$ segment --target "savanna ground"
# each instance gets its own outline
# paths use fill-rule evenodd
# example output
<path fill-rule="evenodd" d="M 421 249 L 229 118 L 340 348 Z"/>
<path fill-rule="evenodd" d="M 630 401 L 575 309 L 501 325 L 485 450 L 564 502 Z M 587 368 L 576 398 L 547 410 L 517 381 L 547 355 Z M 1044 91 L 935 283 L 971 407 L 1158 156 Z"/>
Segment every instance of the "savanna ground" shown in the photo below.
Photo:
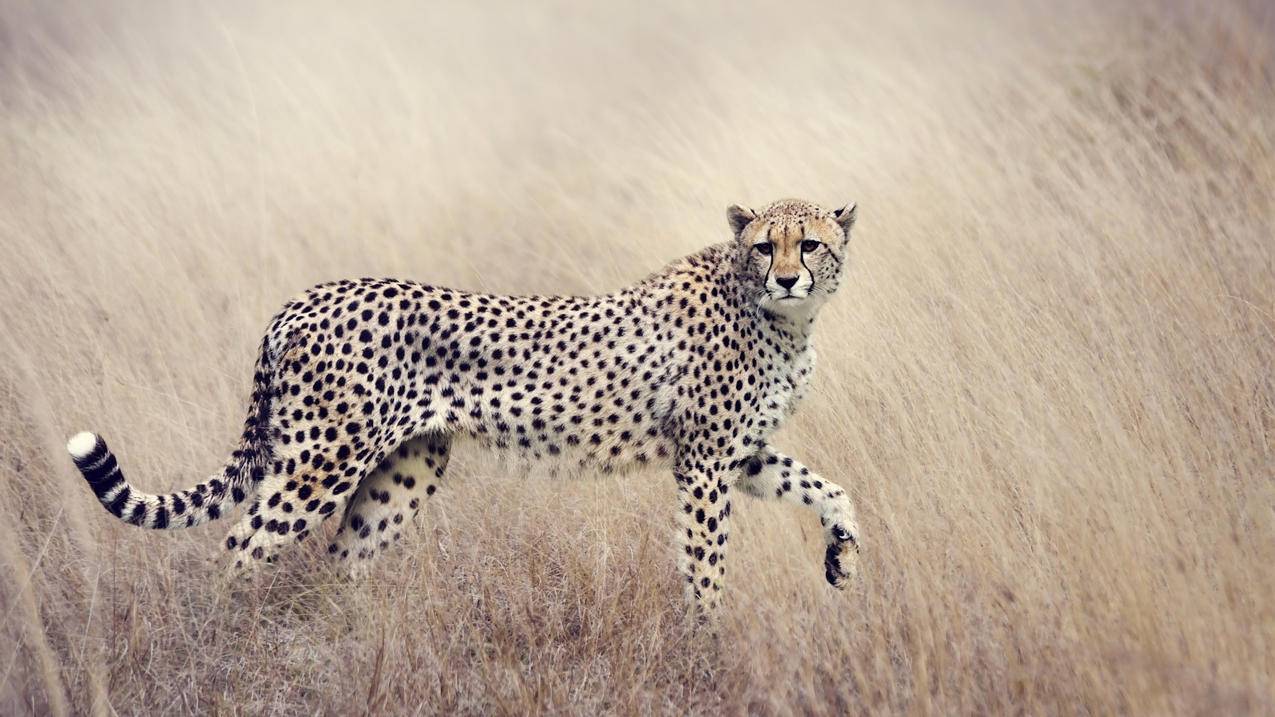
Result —
<path fill-rule="evenodd" d="M 1275 13 L 1262 2 L 756 4 L 256 4 L 2 0 L 0 25 L 0 713 L 525 713 L 1271 713 L 1275 688 Z M 328 567 L 320 539 L 292 551 L 254 586 L 232 594 L 216 586 L 223 523 L 188 531 L 143 533 L 99 508 L 63 450 L 65 437 L 84 428 L 104 433 L 136 484 L 155 491 L 192 485 L 218 465 L 237 437 L 259 333 L 285 298 L 319 280 L 382 274 L 505 294 L 607 292 L 728 234 L 723 208 L 792 195 L 861 206 L 850 277 L 820 321 L 817 387 L 776 443 L 848 487 L 859 505 L 864 541 L 862 579 L 845 593 L 823 583 L 818 519 L 794 508 L 737 499 L 728 600 L 716 641 L 686 629 L 671 540 L 674 482 L 662 473 L 565 481 L 515 474 L 478 452 L 460 449 L 420 531 L 363 583 L 349 584 Z"/>

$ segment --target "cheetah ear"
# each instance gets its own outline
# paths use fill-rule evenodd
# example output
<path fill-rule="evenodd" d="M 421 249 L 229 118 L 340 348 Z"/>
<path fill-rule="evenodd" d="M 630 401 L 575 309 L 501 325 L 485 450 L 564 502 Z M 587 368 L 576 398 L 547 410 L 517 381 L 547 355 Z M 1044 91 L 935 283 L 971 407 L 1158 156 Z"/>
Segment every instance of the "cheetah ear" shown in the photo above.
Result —
<path fill-rule="evenodd" d="M 844 207 L 835 211 L 833 215 L 834 220 L 841 226 L 844 232 L 848 237 L 857 216 L 857 204 L 851 203 Z"/>
<path fill-rule="evenodd" d="M 731 205 L 727 211 L 727 217 L 733 233 L 738 238 L 749 223 L 757 218 L 756 213 L 752 210 L 736 205 Z"/>

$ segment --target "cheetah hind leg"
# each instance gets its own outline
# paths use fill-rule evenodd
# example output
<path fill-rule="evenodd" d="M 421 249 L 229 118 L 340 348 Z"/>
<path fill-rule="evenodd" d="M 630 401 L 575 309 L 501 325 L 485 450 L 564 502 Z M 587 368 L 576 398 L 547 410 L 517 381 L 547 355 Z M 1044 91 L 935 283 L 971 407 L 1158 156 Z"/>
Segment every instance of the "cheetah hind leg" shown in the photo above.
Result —
<path fill-rule="evenodd" d="M 404 532 L 413 522 L 426 498 L 432 495 L 441 481 L 449 460 L 452 436 L 444 433 L 428 433 L 405 441 L 362 482 L 346 510 L 342 524 L 327 550 L 351 576 L 360 576 L 366 573 L 374 556 L 402 538 Z"/>
<path fill-rule="evenodd" d="M 227 535 L 224 545 L 230 556 L 229 573 L 231 578 L 248 578 L 264 563 L 272 563 L 285 545 L 304 540 L 329 516 L 334 514 L 345 504 L 368 471 L 366 466 L 344 459 L 337 468 L 336 458 L 348 453 L 341 444 L 333 443 L 304 451 L 309 461 L 301 461 L 303 448 L 295 445 L 277 448 L 272 472 L 262 481 L 248 511 Z"/>

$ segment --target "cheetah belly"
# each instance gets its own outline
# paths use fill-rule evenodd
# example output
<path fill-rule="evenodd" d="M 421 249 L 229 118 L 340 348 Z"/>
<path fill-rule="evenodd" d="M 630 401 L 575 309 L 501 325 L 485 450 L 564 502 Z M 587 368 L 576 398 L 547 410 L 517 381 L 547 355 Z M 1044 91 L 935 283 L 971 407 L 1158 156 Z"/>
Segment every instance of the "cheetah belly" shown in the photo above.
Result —
<path fill-rule="evenodd" d="M 608 370 L 573 371 L 570 363 L 554 363 L 554 358 L 530 363 L 508 359 L 509 354 L 521 355 L 522 346 L 506 346 L 500 355 L 481 347 L 478 352 L 487 356 L 485 370 L 449 371 L 435 384 L 422 387 L 426 405 L 424 430 L 460 432 L 522 469 L 536 468 L 554 474 L 579 470 L 615 473 L 646 465 L 667 466 L 671 461 L 672 443 L 663 428 L 671 404 L 672 384 L 664 381 L 648 383 L 641 378 L 648 368 L 662 366 L 662 362 L 626 366 L 612 357 Z"/>
<path fill-rule="evenodd" d="M 595 402 L 584 405 L 569 404 L 566 412 L 529 413 L 529 402 L 511 410 L 487 411 L 480 418 L 466 416 L 453 424 L 475 441 L 521 469 L 543 470 L 553 475 L 576 472 L 622 473 L 645 466 L 667 466 L 671 461 L 672 443 L 662 430 L 663 420 L 658 412 L 644 412 L 640 415 L 615 411 L 594 411 Z"/>

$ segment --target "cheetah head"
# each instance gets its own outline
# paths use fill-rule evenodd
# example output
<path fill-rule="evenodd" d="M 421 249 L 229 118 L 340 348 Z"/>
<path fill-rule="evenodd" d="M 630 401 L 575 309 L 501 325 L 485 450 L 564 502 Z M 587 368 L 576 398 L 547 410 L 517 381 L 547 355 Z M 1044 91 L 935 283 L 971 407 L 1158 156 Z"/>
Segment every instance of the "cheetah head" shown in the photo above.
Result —
<path fill-rule="evenodd" d="M 850 233 L 856 217 L 856 208 L 853 203 L 833 212 L 803 200 L 789 199 L 775 202 L 758 212 L 738 206 L 728 208 L 728 219 L 736 239 L 737 267 L 745 286 L 762 308 L 785 314 L 809 314 L 838 289 L 845 261 Z"/>

